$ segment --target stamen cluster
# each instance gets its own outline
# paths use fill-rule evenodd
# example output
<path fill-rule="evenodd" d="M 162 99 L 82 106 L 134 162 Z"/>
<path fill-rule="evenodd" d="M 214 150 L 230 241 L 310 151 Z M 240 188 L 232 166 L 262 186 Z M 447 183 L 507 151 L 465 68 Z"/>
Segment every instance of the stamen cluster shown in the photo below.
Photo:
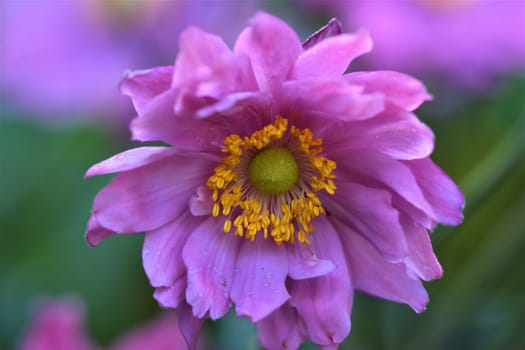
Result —
<path fill-rule="evenodd" d="M 270 235 L 278 246 L 283 242 L 294 243 L 296 234 L 299 241 L 309 243 L 307 235 L 313 232 L 312 219 L 326 213 L 316 193 L 323 190 L 332 195 L 336 189 L 333 172 L 337 164 L 322 155 L 322 138 L 313 139 L 313 133 L 308 129 L 288 128 L 288 120 L 278 116 L 274 122 L 254 132 L 251 136 L 243 138 L 235 133 L 225 138 L 223 152 L 228 154 L 214 170 L 214 174 L 207 180 L 207 185 L 212 191 L 213 207 L 212 216 L 225 215 L 224 232 L 229 233 L 234 226 L 236 235 L 253 241 L 257 233 L 262 231 L 265 239 Z M 294 186 L 285 193 L 273 194 L 259 190 L 250 179 L 248 172 L 250 163 L 258 153 L 270 147 L 286 148 L 294 157 L 299 169 L 299 176 Z"/>

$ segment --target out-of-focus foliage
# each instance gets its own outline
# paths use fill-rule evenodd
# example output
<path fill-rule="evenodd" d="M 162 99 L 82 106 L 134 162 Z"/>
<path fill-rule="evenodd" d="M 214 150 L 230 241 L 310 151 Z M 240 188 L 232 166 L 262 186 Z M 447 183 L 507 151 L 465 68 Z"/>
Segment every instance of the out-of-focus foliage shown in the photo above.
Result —
<path fill-rule="evenodd" d="M 523 326 L 525 319 L 525 175 L 525 78 L 509 76 L 503 79 L 500 87 L 491 89 L 482 96 L 472 96 L 457 90 L 453 100 L 460 101 L 451 108 L 442 105 L 441 92 L 436 93 L 436 100 L 425 105 L 417 114 L 434 129 L 436 137 L 436 149 L 433 157 L 459 184 L 466 196 L 465 221 L 457 228 L 439 227 L 432 236 L 436 251 L 445 271 L 443 279 L 426 284 L 431 298 L 427 311 L 418 315 L 408 307 L 357 294 L 354 303 L 351 334 L 340 349 L 525 349 Z M 128 139 L 126 131 L 115 132 L 97 124 L 51 129 L 15 111 L 6 112 L 8 101 L 2 99 L 0 106 L 0 349 L 13 349 L 27 326 L 32 303 L 40 296 L 53 296 L 74 293 L 85 299 L 89 332 L 102 345 L 110 343 L 117 335 L 149 318 L 160 309 L 151 296 L 152 290 L 143 272 L 140 260 L 142 237 L 114 237 L 92 249 L 82 240 L 93 197 L 112 176 L 83 180 L 83 174 L 89 166 L 126 148 L 123 140 Z M 218 322 L 206 325 L 210 348 L 216 350 L 258 349 L 254 325 L 230 314 Z M 305 18 L 291 6 L 273 4 L 271 8 L 280 16 L 295 16 L 290 20 L 311 32 L 317 27 L 318 18 L 310 13 Z M 314 349 L 313 345 L 306 344 L 300 349 Z"/>

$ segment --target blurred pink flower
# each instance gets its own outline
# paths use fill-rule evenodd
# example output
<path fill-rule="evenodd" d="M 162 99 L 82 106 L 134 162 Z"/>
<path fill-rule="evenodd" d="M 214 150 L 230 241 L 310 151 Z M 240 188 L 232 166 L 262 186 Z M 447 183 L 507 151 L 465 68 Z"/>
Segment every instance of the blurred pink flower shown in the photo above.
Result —
<path fill-rule="evenodd" d="M 502 74 L 525 69 L 525 2 L 520 0 L 414 0 L 400 1 L 394 0 L 326 1 L 304 0 L 305 3 L 328 8 L 330 13 L 335 13 L 340 16 L 347 29 L 368 28 L 374 37 L 374 52 L 364 59 L 372 68 L 397 69 L 423 76 L 430 75 L 464 87 L 483 89 L 496 77 Z"/>
<path fill-rule="evenodd" d="M 92 350 L 99 349 L 91 341 L 85 330 L 84 319 L 84 314 L 82 305 L 78 300 L 68 299 L 49 302 L 40 306 L 33 316 L 32 322 L 20 345 L 20 350 Z"/>
<path fill-rule="evenodd" d="M 37 310 L 27 333 L 22 340 L 20 350 L 92 350 L 101 349 L 92 343 L 86 332 L 84 321 L 84 313 L 82 305 L 79 301 L 68 299 L 59 299 L 45 303 Z M 178 322 L 174 312 L 166 312 L 159 317 L 129 332 L 107 348 L 111 350 L 181 350 L 186 348 L 185 342 L 177 326 Z"/>
<path fill-rule="evenodd" d="M 171 147 L 140 147 L 123 152 L 88 169 L 86 176 L 121 172 L 95 198 L 86 238 L 92 246 L 115 233 L 145 232 L 143 264 L 160 305 L 179 309 L 181 328 L 192 348 L 204 318 L 221 319 L 235 303 L 236 313 L 258 324 L 259 340 L 266 349 L 296 349 L 307 337 L 324 349 L 335 348 L 350 332 L 350 316 L 354 289 L 386 299 L 409 304 L 417 312 L 423 311 L 429 299 L 421 281 L 439 278 L 443 272 L 433 252 L 428 233 L 439 222 L 456 226 L 462 219 L 463 196 L 453 182 L 428 158 L 433 149 L 433 132 L 411 112 L 430 97 L 421 83 L 412 77 L 391 71 L 344 73 L 353 59 L 370 50 L 372 43 L 368 33 L 341 34 L 339 23 L 334 20 L 302 45 L 295 32 L 285 22 L 265 13 L 259 13 L 239 36 L 232 52 L 219 37 L 192 27 L 183 32 L 175 65 L 127 74 L 120 89 L 131 98 L 139 116 L 131 124 L 133 138 L 142 142 L 162 140 Z"/>
<path fill-rule="evenodd" d="M 154 65 L 173 58 L 177 50 L 175 37 L 191 22 L 210 30 L 215 30 L 230 38 L 242 28 L 257 4 L 257 0 L 245 1 L 137 1 L 116 0 L 112 1 L 12 1 L 2 2 L 2 45 L 0 56 L 2 78 L 0 82 L 0 96 L 4 104 L 15 111 L 28 113 L 47 122 L 54 120 L 61 123 L 87 118 L 124 117 L 132 113 L 124 98 L 117 93 L 116 83 L 121 77 L 124 70 Z"/>

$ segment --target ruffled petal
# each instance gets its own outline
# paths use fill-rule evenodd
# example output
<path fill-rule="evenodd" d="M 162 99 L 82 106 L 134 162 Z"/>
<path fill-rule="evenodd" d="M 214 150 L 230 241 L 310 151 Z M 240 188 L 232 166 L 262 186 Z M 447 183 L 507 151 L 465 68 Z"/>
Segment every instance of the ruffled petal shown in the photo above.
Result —
<path fill-rule="evenodd" d="M 185 303 L 183 303 L 177 308 L 177 312 L 179 320 L 179 327 L 181 332 L 184 337 L 189 350 L 195 350 L 197 346 L 199 335 L 205 320 L 204 318 L 198 318 L 193 316 L 191 306 Z"/>
<path fill-rule="evenodd" d="M 394 191 L 402 197 L 409 203 L 422 211 L 431 218 L 436 218 L 433 209 L 426 199 L 414 175 L 409 168 L 404 163 L 377 152 L 364 149 L 357 149 L 347 152 L 342 155 L 339 154 L 333 158 L 344 172 L 355 181 L 374 187 L 379 184 Z"/>
<path fill-rule="evenodd" d="M 188 203 L 195 190 L 206 181 L 216 163 L 203 157 L 177 155 L 134 170 L 119 174 L 103 189 L 99 192 L 95 199 L 92 211 L 100 225 L 110 230 L 118 232 L 139 232 L 157 229 L 178 217 L 183 211 L 188 209 Z"/>
<path fill-rule="evenodd" d="M 292 70 L 291 75 L 292 80 L 293 79 L 340 76 L 346 71 L 352 60 L 361 55 L 368 52 L 372 49 L 372 40 L 369 33 L 365 31 L 361 31 L 354 34 L 343 34 L 327 38 L 315 45 L 311 47 L 299 56 Z"/>
<path fill-rule="evenodd" d="M 408 245 L 409 255 L 405 261 L 408 273 L 414 273 L 414 278 L 418 277 L 426 281 L 434 280 L 441 277 L 443 273 L 443 270 L 434 253 L 428 232 L 426 231 L 424 227 L 414 222 L 406 216 L 402 216 L 402 224 L 406 234 L 406 238 Z"/>
<path fill-rule="evenodd" d="M 186 285 L 186 276 L 184 275 L 176 280 L 172 285 L 164 287 L 157 287 L 154 292 L 153 297 L 158 301 L 159 305 L 165 308 L 177 308 L 184 300 Z"/>
<path fill-rule="evenodd" d="M 183 257 L 187 270 L 188 285 L 186 293 L 186 300 L 193 308 L 193 314 L 197 317 L 203 317 L 209 312 L 210 318 L 216 319 L 225 315 L 231 306 L 229 295 L 233 280 L 236 260 L 241 240 L 233 234 L 225 234 L 222 229 L 224 220 L 220 220 L 214 217 L 210 217 L 194 230 L 183 249 Z"/>
<path fill-rule="evenodd" d="M 295 309 L 291 307 L 288 303 L 286 303 L 276 310 L 270 315 L 258 322 L 258 338 L 260 343 L 265 349 L 272 350 L 294 350 L 298 349 L 300 345 L 306 338 L 300 327 L 300 320 Z"/>
<path fill-rule="evenodd" d="M 353 282 L 356 290 L 385 299 L 408 304 L 418 313 L 424 311 L 425 307 L 429 300 L 428 295 L 420 280 L 408 274 L 404 263 L 391 263 L 384 259 L 370 243 L 345 225 L 333 220 L 342 242 L 350 269 Z"/>
<path fill-rule="evenodd" d="M 138 168 L 160 160 L 164 158 L 172 156 L 179 152 L 175 149 L 170 147 L 140 147 L 131 149 L 118 154 L 111 157 L 90 167 L 84 176 L 88 177 L 126 171 Z"/>
<path fill-rule="evenodd" d="M 352 84 L 364 86 L 364 92 L 368 93 L 379 92 L 384 94 L 388 102 L 392 103 L 400 108 L 411 111 L 419 107 L 425 101 L 431 100 L 432 96 L 428 93 L 424 85 L 418 80 L 408 75 L 392 71 L 373 71 L 371 72 L 353 72 L 345 75 L 345 80 Z"/>
<path fill-rule="evenodd" d="M 338 147 L 332 151 L 345 153 L 354 148 L 373 150 L 384 154 L 394 159 L 407 160 L 417 159 L 428 157 L 433 150 L 434 144 L 434 136 L 432 131 L 414 115 L 405 111 L 390 107 L 379 115 L 373 118 L 347 124 L 346 128 L 334 133 L 332 139 L 327 140 L 326 149 L 335 143 Z"/>
<path fill-rule="evenodd" d="M 392 205 L 391 196 L 387 191 L 376 189 L 353 183 L 348 180 L 343 178 L 338 184 L 337 192 L 335 196 L 323 196 L 322 201 L 328 213 L 338 219 L 370 242 L 386 260 L 399 262 L 406 258 L 408 250 L 403 229 L 399 221 L 399 213 Z"/>
<path fill-rule="evenodd" d="M 331 37 L 339 35 L 343 32 L 341 23 L 335 18 L 332 18 L 327 24 L 314 33 L 303 42 L 303 49 L 306 50 L 310 48 L 324 40 Z"/>
<path fill-rule="evenodd" d="M 171 85 L 173 70 L 173 66 L 165 66 L 145 70 L 126 72 L 120 84 L 120 89 L 121 93 L 131 97 L 134 106 L 138 114 L 140 115 L 151 100 L 156 96 L 169 89 Z"/>
<path fill-rule="evenodd" d="M 322 346 L 335 345 L 343 341 L 350 331 L 351 326 L 350 317 L 353 299 L 353 289 L 351 279 L 338 234 L 326 218 L 322 217 L 315 221 L 315 231 L 311 240 L 312 248 L 320 257 L 328 258 L 334 262 L 336 268 L 332 273 L 315 278 L 297 281 L 298 280 L 290 280 L 290 292 L 292 296 L 289 303 L 296 308 L 303 322 L 308 336 L 313 342 Z"/>
<path fill-rule="evenodd" d="M 362 87 L 349 85 L 339 78 L 328 78 L 324 79 L 304 79 L 284 82 L 281 93 L 284 108 L 289 108 L 289 111 L 300 116 L 304 113 L 317 113 L 326 118 L 350 121 L 368 119 L 379 114 L 384 108 L 384 96 L 378 93 L 364 94 Z"/>
<path fill-rule="evenodd" d="M 88 221 L 87 228 L 85 235 L 85 239 L 90 246 L 95 247 L 98 243 L 112 235 L 117 233 L 107 229 L 101 226 L 96 219 L 95 215 L 91 215 Z"/>
<path fill-rule="evenodd" d="M 309 245 L 298 243 L 293 245 L 287 245 L 289 270 L 288 274 L 290 278 L 297 279 L 297 280 L 317 277 L 320 276 L 325 275 L 333 271 L 336 267 L 332 261 L 319 258 Z"/>
<path fill-rule="evenodd" d="M 156 230 L 150 231 L 145 234 L 142 252 L 142 258 L 144 269 L 149 279 L 150 283 L 153 287 L 168 286 L 173 285 L 178 278 L 186 273 L 186 269 L 182 257 L 183 248 L 188 238 L 197 226 L 202 222 L 202 218 L 196 217 L 185 211 L 181 216 L 171 222 Z"/>
<path fill-rule="evenodd" d="M 177 92 L 174 90 L 169 90 L 154 98 L 151 102 L 139 117 L 134 119 L 131 124 L 132 136 L 134 140 L 143 141 L 163 141 L 169 144 L 176 146 L 180 149 L 191 150 L 200 150 L 205 149 L 211 145 L 220 146 L 225 138 L 228 134 L 221 126 L 205 120 L 201 120 L 190 117 L 176 116 L 173 110 Z"/>
<path fill-rule="evenodd" d="M 252 322 L 257 322 L 270 314 L 288 300 L 289 296 L 285 283 L 288 271 L 287 249 L 282 245 L 278 247 L 271 239 L 257 238 L 253 243 L 246 240 L 242 242 L 237 260 L 231 293 L 231 297 L 236 305 L 236 311 L 239 316 L 248 316 Z"/>
<path fill-rule="evenodd" d="M 279 91 L 279 87 L 288 76 L 297 58 L 303 51 L 301 43 L 296 33 L 285 23 L 279 19 L 263 12 L 259 12 L 251 22 L 251 26 L 244 30 L 239 36 L 235 45 L 234 51 L 246 54 L 250 59 L 254 74 L 261 91 L 271 91 L 275 94 Z"/>
<path fill-rule="evenodd" d="M 458 225 L 463 219 L 462 211 L 465 202 L 464 197 L 457 185 L 429 158 L 415 160 L 405 162 L 410 168 L 414 174 L 422 190 L 425 197 L 431 205 L 439 222 L 449 225 Z"/>

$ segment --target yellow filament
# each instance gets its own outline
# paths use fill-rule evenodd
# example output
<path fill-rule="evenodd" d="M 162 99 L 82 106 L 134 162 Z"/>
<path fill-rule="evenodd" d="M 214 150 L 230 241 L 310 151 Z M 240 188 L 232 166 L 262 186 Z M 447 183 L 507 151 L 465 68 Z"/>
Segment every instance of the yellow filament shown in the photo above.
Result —
<path fill-rule="evenodd" d="M 214 170 L 214 174 L 208 179 L 207 185 L 212 192 L 213 206 L 212 215 L 217 217 L 221 214 L 227 217 L 224 223 L 224 232 L 229 233 L 233 227 L 235 235 L 254 241 L 257 233 L 262 232 L 265 239 L 271 237 L 278 246 L 284 242 L 294 243 L 296 239 L 303 243 L 310 243 L 308 236 L 313 233 L 312 219 L 326 213 L 316 193 L 323 190 L 332 195 L 336 190 L 334 170 L 337 164 L 322 155 L 322 139 L 313 139 L 313 133 L 308 129 L 299 129 L 293 126 L 288 130 L 288 120 L 277 116 L 273 124 L 267 125 L 250 136 L 242 138 L 238 135 L 232 134 L 225 138 L 223 152 L 227 154 Z M 291 152 L 295 152 L 297 157 L 306 160 L 304 166 L 316 175 L 299 175 L 300 183 L 283 196 L 266 193 L 255 190 L 249 181 L 246 167 L 241 166 L 243 159 L 253 157 L 257 152 L 278 143 L 281 147 L 291 146 Z"/>

